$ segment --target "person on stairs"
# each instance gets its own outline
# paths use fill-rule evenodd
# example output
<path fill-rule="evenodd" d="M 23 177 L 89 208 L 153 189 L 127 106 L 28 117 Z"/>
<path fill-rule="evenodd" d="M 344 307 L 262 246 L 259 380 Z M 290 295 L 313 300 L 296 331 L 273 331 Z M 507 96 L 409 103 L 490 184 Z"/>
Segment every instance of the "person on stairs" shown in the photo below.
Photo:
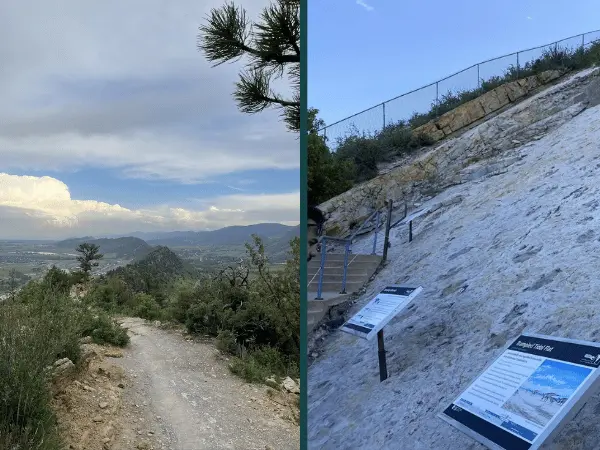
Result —
<path fill-rule="evenodd" d="M 307 225 L 308 229 L 307 232 L 308 246 L 307 244 L 308 252 L 307 262 L 317 255 L 318 250 L 319 238 L 322 234 L 323 225 L 325 221 L 325 214 L 316 206 L 308 206 L 308 213 Z"/>

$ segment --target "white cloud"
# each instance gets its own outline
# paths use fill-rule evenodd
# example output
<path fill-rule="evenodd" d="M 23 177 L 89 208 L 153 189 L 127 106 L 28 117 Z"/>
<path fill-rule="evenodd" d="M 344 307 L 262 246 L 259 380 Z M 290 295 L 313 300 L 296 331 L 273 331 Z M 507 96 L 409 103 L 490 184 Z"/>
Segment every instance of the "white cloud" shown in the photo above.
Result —
<path fill-rule="evenodd" d="M 213 69 L 196 47 L 198 27 L 212 7 L 221 7 L 223 0 L 211 0 L 167 2 L 160 0 L 109 1 L 94 3 L 71 0 L 22 2 L 18 0 L 0 1 L 0 99 L 0 170 L 51 168 L 61 170 L 82 167 L 109 167 L 119 169 L 128 177 L 152 177 L 189 182 L 242 170 L 299 168 L 299 143 L 294 134 L 287 132 L 275 110 L 253 115 L 240 114 L 231 96 L 241 64 L 226 64 Z M 244 3 L 250 17 L 256 17 L 268 0 Z"/>
<path fill-rule="evenodd" d="M 172 208 L 166 205 L 145 209 L 129 209 L 118 205 L 89 200 L 72 200 L 67 185 L 55 178 L 45 177 L 18 176 L 0 173 L 0 236 L 6 239 L 58 239 L 85 234 L 91 235 L 115 234 L 136 231 L 187 230 L 215 229 L 231 225 L 247 225 L 259 222 L 278 222 L 293 225 L 299 223 L 299 192 L 268 195 L 235 195 L 199 200 L 197 209 Z"/>
<path fill-rule="evenodd" d="M 368 4 L 362 0 L 356 0 L 356 4 L 361 6 L 367 10 L 368 11 L 373 11 L 375 8 L 372 6 Z"/>

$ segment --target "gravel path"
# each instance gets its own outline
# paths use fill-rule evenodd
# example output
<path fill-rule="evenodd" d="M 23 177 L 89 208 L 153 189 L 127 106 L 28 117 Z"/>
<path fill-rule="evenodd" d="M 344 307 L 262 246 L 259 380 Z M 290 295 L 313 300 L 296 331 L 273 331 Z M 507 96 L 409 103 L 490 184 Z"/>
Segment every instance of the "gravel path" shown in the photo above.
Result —
<path fill-rule="evenodd" d="M 124 366 L 132 385 L 125 400 L 143 425 L 122 438 L 122 445 L 134 441 L 135 433 L 151 436 L 155 448 L 178 450 L 266 450 L 299 449 L 299 430 L 297 426 L 281 417 L 276 405 L 267 398 L 264 387 L 247 384 L 230 373 L 224 361 L 218 359 L 218 353 L 212 345 L 187 339 L 181 333 L 159 329 L 150 325 L 143 320 L 126 318 L 119 322 L 130 331 L 131 343 L 118 362 Z"/>

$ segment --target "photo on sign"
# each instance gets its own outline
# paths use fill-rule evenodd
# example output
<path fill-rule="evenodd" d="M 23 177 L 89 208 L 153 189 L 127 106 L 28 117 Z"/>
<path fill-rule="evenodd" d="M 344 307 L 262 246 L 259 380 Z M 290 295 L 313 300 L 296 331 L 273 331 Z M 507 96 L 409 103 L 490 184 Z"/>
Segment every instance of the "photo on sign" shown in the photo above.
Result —
<path fill-rule="evenodd" d="M 589 375 L 593 369 L 546 359 L 535 371 L 502 406 L 504 410 L 514 413 L 542 427 L 546 426 L 577 390 Z"/>

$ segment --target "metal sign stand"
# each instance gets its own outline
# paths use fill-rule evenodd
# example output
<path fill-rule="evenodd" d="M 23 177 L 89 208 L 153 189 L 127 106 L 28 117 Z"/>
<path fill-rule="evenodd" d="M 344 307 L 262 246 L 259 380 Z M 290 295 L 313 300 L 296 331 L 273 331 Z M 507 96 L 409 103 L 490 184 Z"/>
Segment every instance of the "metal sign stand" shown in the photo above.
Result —
<path fill-rule="evenodd" d="M 386 354 L 384 344 L 384 333 L 382 329 L 377 332 L 378 350 L 379 367 L 380 375 L 380 381 L 382 382 L 388 378 L 388 373 L 387 369 Z"/>

